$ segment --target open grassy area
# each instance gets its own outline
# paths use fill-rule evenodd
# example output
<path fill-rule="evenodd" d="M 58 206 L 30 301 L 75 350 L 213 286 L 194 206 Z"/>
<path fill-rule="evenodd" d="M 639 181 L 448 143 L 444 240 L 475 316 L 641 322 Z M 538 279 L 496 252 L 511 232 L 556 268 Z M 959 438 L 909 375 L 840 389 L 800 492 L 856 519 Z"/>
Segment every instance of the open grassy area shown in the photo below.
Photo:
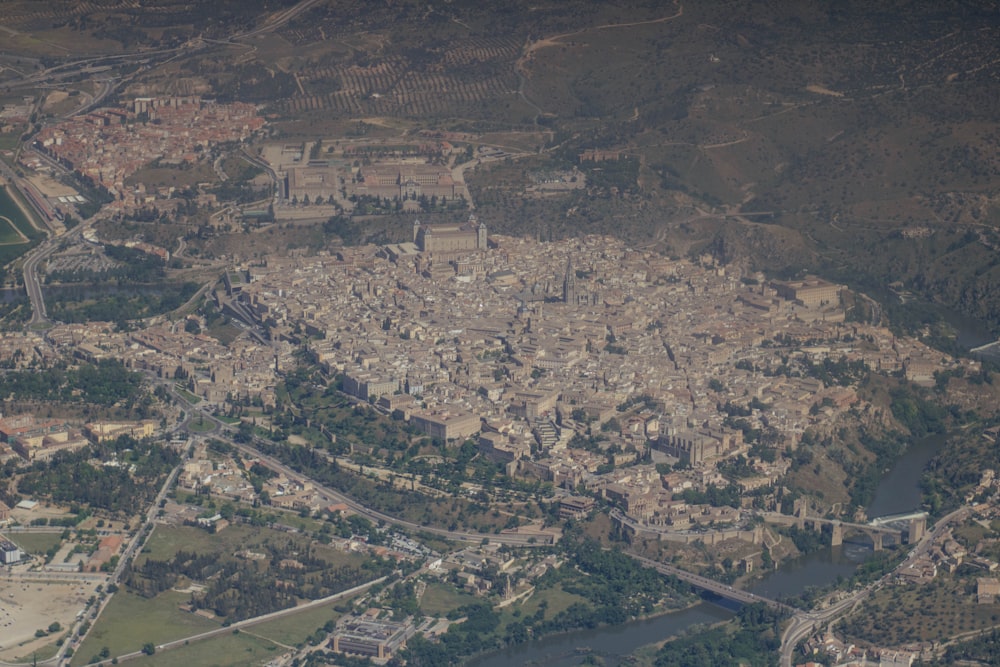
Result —
<path fill-rule="evenodd" d="M 429 582 L 420 602 L 420 610 L 427 615 L 443 615 L 454 608 L 476 601 L 475 596 L 459 591 L 453 586 L 438 582 Z"/>
<path fill-rule="evenodd" d="M 185 163 L 180 165 L 147 165 L 136 172 L 125 181 L 128 185 L 143 183 L 147 188 L 168 187 L 183 188 L 194 187 L 200 182 L 214 183 L 219 179 L 209 163 L 197 163 L 193 165 Z"/>
<path fill-rule="evenodd" d="M 6 186 L 0 186 L 0 223 L 0 251 L 0 266 L 13 261 L 31 249 L 42 238 L 42 233 L 35 228 L 18 205 L 19 195 L 13 192 Z M 11 223 L 17 230 L 8 228 Z M 25 238 L 31 239 L 28 243 L 23 242 Z M 21 232 L 20 236 L 17 231 Z"/>
<path fill-rule="evenodd" d="M 150 600 L 125 591 L 119 591 L 113 598 L 73 657 L 71 664 L 75 666 L 85 664 L 104 647 L 108 647 L 112 656 L 140 650 L 147 641 L 157 644 L 195 634 L 210 629 L 219 627 L 219 623 L 178 609 L 178 605 L 186 603 L 190 598 L 190 594 L 167 591 Z"/>
<path fill-rule="evenodd" d="M 13 245 L 26 243 L 26 240 L 18 231 L 11 220 L 0 214 L 0 245 Z"/>
<path fill-rule="evenodd" d="M 262 528 L 257 528 L 236 524 L 228 527 L 219 533 L 211 534 L 202 529 L 191 526 L 158 526 L 144 548 L 138 559 L 151 558 L 157 560 L 165 560 L 170 558 L 180 550 L 191 551 L 198 553 L 231 553 L 240 548 L 248 548 L 248 544 L 257 540 L 265 531 L 269 534 L 276 532 Z"/>
<path fill-rule="evenodd" d="M 204 333 L 217 339 L 222 345 L 228 345 L 238 337 L 244 330 L 228 322 L 206 329 Z"/>
<path fill-rule="evenodd" d="M 200 414 L 199 417 L 189 422 L 188 427 L 189 430 L 196 433 L 207 433 L 215 430 L 216 425 L 213 421 L 204 419 Z"/>
<path fill-rule="evenodd" d="M 249 628 L 246 631 L 263 638 L 285 645 L 297 646 L 305 641 L 307 637 L 330 621 L 335 621 L 342 615 L 333 609 L 334 604 L 331 604 L 281 618 Z"/>
<path fill-rule="evenodd" d="M 202 399 L 194 394 L 184 389 L 179 386 L 175 386 L 175 390 L 189 403 L 193 405 L 200 403 Z"/>
<path fill-rule="evenodd" d="M 60 533 L 18 533 L 13 535 L 7 534 L 21 549 L 28 553 L 38 555 L 44 554 L 53 546 L 59 545 L 62 541 Z"/>
<path fill-rule="evenodd" d="M 547 602 L 547 608 L 545 614 L 546 618 L 551 618 L 575 603 L 589 604 L 587 600 L 581 596 L 565 591 L 560 585 L 542 590 L 536 590 L 520 608 L 523 615 L 531 615 L 536 613 L 543 601 Z"/>
<path fill-rule="evenodd" d="M 256 629 L 252 628 L 235 634 L 228 634 L 175 649 L 160 652 L 129 663 L 149 667 L 190 667 L 194 665 L 201 667 L 228 667 L 262 665 L 285 653 L 286 649 L 270 641 L 256 636 Z"/>
<path fill-rule="evenodd" d="M 309 537 L 299 534 L 292 534 L 265 527 L 256 527 L 237 523 L 214 535 L 194 526 L 158 526 L 136 561 L 140 565 L 145 559 L 168 560 L 180 550 L 202 554 L 218 554 L 219 558 L 233 558 L 233 554 L 238 550 L 261 548 L 263 544 L 279 545 L 286 542 L 303 551 L 310 547 L 313 555 L 329 563 L 331 567 L 349 566 L 358 567 L 368 558 L 365 554 L 344 552 L 312 541 Z M 316 531 L 321 523 L 313 519 L 302 519 L 297 514 L 277 512 L 276 522 Z"/>
<path fill-rule="evenodd" d="M 17 147 L 19 142 L 20 132 L 16 131 L 14 132 L 0 133 L 0 151 L 5 150 L 13 150 Z"/>
<path fill-rule="evenodd" d="M 33 661 L 44 661 L 56 655 L 60 645 L 54 642 L 38 649 L 29 655 L 19 656 L 15 659 L 15 662 L 26 663 L 33 663 Z"/>

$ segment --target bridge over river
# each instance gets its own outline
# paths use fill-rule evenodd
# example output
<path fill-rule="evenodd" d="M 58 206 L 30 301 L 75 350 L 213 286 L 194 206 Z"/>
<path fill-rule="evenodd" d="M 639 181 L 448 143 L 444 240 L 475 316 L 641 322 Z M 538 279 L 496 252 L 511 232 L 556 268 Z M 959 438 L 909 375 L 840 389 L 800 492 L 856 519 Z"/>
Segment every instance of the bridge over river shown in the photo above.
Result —
<path fill-rule="evenodd" d="M 696 587 L 710 592 L 724 598 L 744 604 L 762 603 L 774 609 L 794 613 L 799 612 L 799 610 L 780 602 L 698 575 L 667 564 L 662 563 L 633 554 L 628 553 L 632 558 L 646 566 L 655 569 L 662 574 L 674 576 Z"/>
<path fill-rule="evenodd" d="M 927 513 L 918 512 L 880 517 L 863 524 L 819 517 L 809 516 L 804 510 L 792 515 L 787 515 L 774 512 L 760 512 L 759 515 L 768 523 L 786 526 L 796 526 L 802 529 L 811 528 L 817 531 L 829 530 L 831 534 L 831 546 L 842 545 L 845 532 L 859 532 L 865 534 L 872 541 L 873 551 L 881 551 L 885 537 L 892 537 L 898 544 L 918 542 L 926 532 Z M 898 525 L 905 522 L 905 528 Z"/>

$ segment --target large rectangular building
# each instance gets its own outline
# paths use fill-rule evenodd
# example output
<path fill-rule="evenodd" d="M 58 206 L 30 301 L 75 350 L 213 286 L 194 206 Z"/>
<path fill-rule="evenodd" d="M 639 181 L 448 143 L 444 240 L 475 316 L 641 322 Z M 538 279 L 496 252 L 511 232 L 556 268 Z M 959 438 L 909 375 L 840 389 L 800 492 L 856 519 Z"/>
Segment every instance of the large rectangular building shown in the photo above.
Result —
<path fill-rule="evenodd" d="M 396 393 L 400 387 L 399 381 L 390 377 L 363 373 L 359 374 L 349 373 L 343 376 L 343 392 L 364 400 L 377 399 L 383 395 Z"/>
<path fill-rule="evenodd" d="M 363 617 L 350 619 L 337 626 L 330 644 L 332 651 L 372 657 L 379 659 L 387 659 L 405 644 L 406 640 L 415 633 L 415 627 L 409 619 L 402 623 L 387 621 L 380 621 Z"/>
<path fill-rule="evenodd" d="M 773 281 L 771 284 L 779 296 L 787 300 L 797 302 L 804 306 L 811 308 L 826 306 L 839 306 L 842 286 L 827 281 L 817 277 L 813 276 L 801 280 L 793 281 Z"/>
<path fill-rule="evenodd" d="M 411 415 L 410 421 L 413 426 L 431 437 L 446 441 L 455 439 L 468 437 L 481 431 L 481 421 L 479 416 L 466 412 L 451 413 L 447 412 L 437 413 L 415 413 Z"/>

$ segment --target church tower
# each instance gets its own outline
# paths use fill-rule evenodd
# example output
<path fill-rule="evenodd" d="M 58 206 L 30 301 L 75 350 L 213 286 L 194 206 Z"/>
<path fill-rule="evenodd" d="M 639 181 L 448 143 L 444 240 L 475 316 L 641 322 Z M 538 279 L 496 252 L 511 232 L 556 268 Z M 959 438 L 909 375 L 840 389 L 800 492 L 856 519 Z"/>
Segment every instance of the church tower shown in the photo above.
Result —
<path fill-rule="evenodd" d="M 469 221 L 470 225 L 475 227 L 477 235 L 477 249 L 482 250 L 486 250 L 488 247 L 488 236 L 486 224 L 482 221 L 477 221 L 475 214 L 471 214 Z"/>
<path fill-rule="evenodd" d="M 563 284 L 563 302 L 572 305 L 576 305 L 577 301 L 577 291 L 576 274 L 573 268 L 571 259 L 568 259 Z"/>

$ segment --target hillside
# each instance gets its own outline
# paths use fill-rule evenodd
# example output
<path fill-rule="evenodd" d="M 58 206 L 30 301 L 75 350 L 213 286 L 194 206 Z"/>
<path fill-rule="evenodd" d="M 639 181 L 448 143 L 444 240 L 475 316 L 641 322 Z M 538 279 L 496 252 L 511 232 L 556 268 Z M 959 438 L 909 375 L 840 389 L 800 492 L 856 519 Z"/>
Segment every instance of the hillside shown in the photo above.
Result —
<path fill-rule="evenodd" d="M 210 13 L 194 18 L 190 4 L 161 0 L 149 3 L 49 4 L 45 12 L 28 2 L 3 2 L 14 49 L 49 66 L 81 55 L 177 48 L 179 53 L 143 70 L 116 62 L 107 65 L 129 75 L 117 92 L 120 99 L 149 94 L 194 94 L 262 103 L 277 138 L 299 141 L 357 131 L 358 121 L 388 133 L 447 132 L 458 142 L 507 146 L 517 157 L 467 173 L 478 209 L 495 230 L 551 238 L 591 232 L 613 233 L 674 255 L 710 252 L 723 261 L 776 274 L 816 271 L 887 299 L 887 284 L 1000 326 L 998 238 L 1000 20 L 992 3 L 961 0 L 938 2 L 760 2 L 652 3 L 635 0 L 612 2 L 421 3 L 228 1 L 213 3 Z M 576 166 L 586 174 L 587 188 L 537 197 L 527 187 L 536 172 Z M 301 10 L 285 22 L 277 20 L 292 7 Z"/>

